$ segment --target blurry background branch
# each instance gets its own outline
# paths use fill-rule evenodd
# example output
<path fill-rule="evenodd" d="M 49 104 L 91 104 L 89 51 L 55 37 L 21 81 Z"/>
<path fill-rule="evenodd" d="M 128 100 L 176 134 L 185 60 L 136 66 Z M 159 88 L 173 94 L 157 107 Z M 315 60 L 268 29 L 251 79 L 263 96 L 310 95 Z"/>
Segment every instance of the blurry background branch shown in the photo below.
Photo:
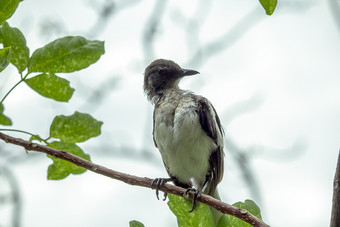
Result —
<path fill-rule="evenodd" d="M 340 1 L 338 0 L 328 0 L 329 4 L 330 11 L 331 11 L 334 18 L 334 20 L 336 23 L 338 27 L 338 28 L 340 32 Z"/>
<path fill-rule="evenodd" d="M 9 224 L 9 226 L 18 227 L 20 226 L 21 218 L 22 204 L 20 194 L 20 189 L 17 183 L 17 180 L 14 175 L 4 162 L 0 162 L 0 189 L 1 187 L 0 194 L 0 213 L 7 214 L 12 219 L 8 220 L 10 223 L 2 223 L 7 220 L 4 217 L 0 222 L 0 226 L 5 226 Z M 0 151 L 2 150 L 0 146 Z"/>
<path fill-rule="evenodd" d="M 261 13 L 258 9 L 254 9 L 244 16 L 237 22 L 233 26 L 232 28 L 226 31 L 219 37 L 214 40 L 212 40 L 208 43 L 204 44 L 200 46 L 196 49 L 188 62 L 188 65 L 198 66 L 202 67 L 209 59 L 232 46 L 239 40 L 254 26 L 258 24 L 261 20 L 265 18 L 265 15 L 261 14 Z"/>
<path fill-rule="evenodd" d="M 340 152 L 339 150 L 337 165 L 334 179 L 333 188 L 333 197 L 332 210 L 330 227 L 336 227 L 340 226 Z"/>
<path fill-rule="evenodd" d="M 144 60 L 144 64 L 146 65 L 150 63 L 155 57 L 155 51 L 153 46 L 155 42 L 156 36 L 157 35 L 159 31 L 161 26 L 160 27 L 161 20 L 165 13 L 164 12 L 166 9 L 167 0 L 156 0 L 156 1 L 150 14 L 144 27 L 144 30 L 142 36 L 142 45 L 145 59 Z"/>

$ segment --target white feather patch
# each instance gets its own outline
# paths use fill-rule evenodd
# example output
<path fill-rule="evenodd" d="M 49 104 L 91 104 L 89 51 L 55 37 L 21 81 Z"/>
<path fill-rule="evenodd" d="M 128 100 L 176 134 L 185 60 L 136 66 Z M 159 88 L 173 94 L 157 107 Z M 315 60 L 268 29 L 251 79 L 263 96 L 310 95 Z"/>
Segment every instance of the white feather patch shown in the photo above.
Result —
<path fill-rule="evenodd" d="M 155 139 L 163 160 L 173 176 L 174 176 L 181 182 L 192 183 L 197 189 L 203 186 L 209 166 L 209 158 L 212 150 L 216 149 L 216 145 L 212 139 L 204 133 L 201 127 L 198 114 L 193 107 L 194 103 L 184 99 L 184 102 L 180 102 L 176 109 L 172 125 L 164 121 L 164 115 L 167 111 L 162 108 L 162 114 L 156 114 L 155 119 L 154 133 Z"/>

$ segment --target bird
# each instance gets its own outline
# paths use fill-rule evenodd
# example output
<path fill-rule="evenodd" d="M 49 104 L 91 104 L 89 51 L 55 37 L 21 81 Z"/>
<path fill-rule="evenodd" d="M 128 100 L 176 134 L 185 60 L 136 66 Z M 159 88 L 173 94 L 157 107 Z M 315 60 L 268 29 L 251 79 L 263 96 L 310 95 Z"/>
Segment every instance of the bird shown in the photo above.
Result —
<path fill-rule="evenodd" d="M 224 167 L 224 158 L 223 143 L 224 131 L 222 127 L 221 122 L 215 109 L 208 99 L 204 97 L 187 90 L 182 90 L 179 86 L 180 80 L 184 77 L 199 74 L 197 70 L 183 69 L 174 61 L 163 59 L 157 59 L 147 66 L 144 73 L 144 81 L 143 90 L 149 101 L 154 105 L 153 120 L 153 130 L 152 132 L 154 144 L 158 149 L 161 155 L 164 166 L 170 178 L 157 178 L 152 182 L 152 186 L 156 188 L 156 194 L 158 199 L 158 189 L 166 182 L 172 181 L 175 185 L 186 189 L 186 193 L 193 192 L 193 203 L 191 212 L 195 209 L 198 197 L 200 197 L 201 193 L 207 194 L 219 199 L 217 188 L 223 177 Z"/>

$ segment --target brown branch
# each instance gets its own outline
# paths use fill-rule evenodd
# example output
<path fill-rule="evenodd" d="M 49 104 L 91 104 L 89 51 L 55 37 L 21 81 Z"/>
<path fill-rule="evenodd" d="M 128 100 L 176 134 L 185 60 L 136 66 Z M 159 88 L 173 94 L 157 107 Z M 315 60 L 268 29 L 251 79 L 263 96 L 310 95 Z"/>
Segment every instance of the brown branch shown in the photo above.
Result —
<path fill-rule="evenodd" d="M 337 164 L 335 176 L 334 180 L 333 191 L 333 199 L 332 210 L 330 227 L 336 227 L 340 226 L 340 151 L 339 151 Z"/>
<path fill-rule="evenodd" d="M 153 180 L 149 178 L 143 177 L 139 177 L 127 174 L 112 170 L 100 165 L 95 164 L 79 157 L 62 150 L 55 149 L 35 143 L 30 142 L 4 134 L 0 132 L 0 138 L 7 143 L 14 144 L 23 147 L 28 150 L 31 150 L 48 154 L 54 157 L 62 159 L 70 162 L 94 172 L 114 179 L 122 181 L 128 184 L 133 185 L 140 186 L 152 189 L 151 184 Z M 210 196 L 202 194 L 198 201 L 210 206 L 225 214 L 228 214 L 236 217 L 256 227 L 269 227 L 269 226 L 244 209 L 237 208 L 230 205 L 217 200 Z M 161 191 L 181 196 L 185 193 L 186 189 L 181 188 L 170 184 L 165 184 L 160 188 L 160 192 Z M 192 199 L 192 195 L 190 195 L 190 199 Z"/>

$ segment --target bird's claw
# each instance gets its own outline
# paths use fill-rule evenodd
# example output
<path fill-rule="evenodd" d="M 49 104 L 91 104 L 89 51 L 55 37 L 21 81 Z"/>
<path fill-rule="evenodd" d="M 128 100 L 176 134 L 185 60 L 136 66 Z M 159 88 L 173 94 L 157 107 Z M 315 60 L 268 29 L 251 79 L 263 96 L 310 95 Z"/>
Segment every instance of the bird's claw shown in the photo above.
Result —
<path fill-rule="evenodd" d="M 197 203 L 197 199 L 201 196 L 201 191 L 197 189 L 193 188 L 188 188 L 185 192 L 185 193 L 183 194 L 188 195 L 189 192 L 193 193 L 193 203 L 192 208 L 189 212 L 189 213 L 193 212 L 196 207 Z"/>
<path fill-rule="evenodd" d="M 160 178 L 155 178 L 152 182 L 151 184 L 151 188 L 156 190 L 156 196 L 159 201 L 159 189 L 167 182 L 171 180 L 171 179 Z M 167 197 L 167 193 L 165 192 L 164 191 L 164 196 L 163 201 L 165 201 Z"/>

